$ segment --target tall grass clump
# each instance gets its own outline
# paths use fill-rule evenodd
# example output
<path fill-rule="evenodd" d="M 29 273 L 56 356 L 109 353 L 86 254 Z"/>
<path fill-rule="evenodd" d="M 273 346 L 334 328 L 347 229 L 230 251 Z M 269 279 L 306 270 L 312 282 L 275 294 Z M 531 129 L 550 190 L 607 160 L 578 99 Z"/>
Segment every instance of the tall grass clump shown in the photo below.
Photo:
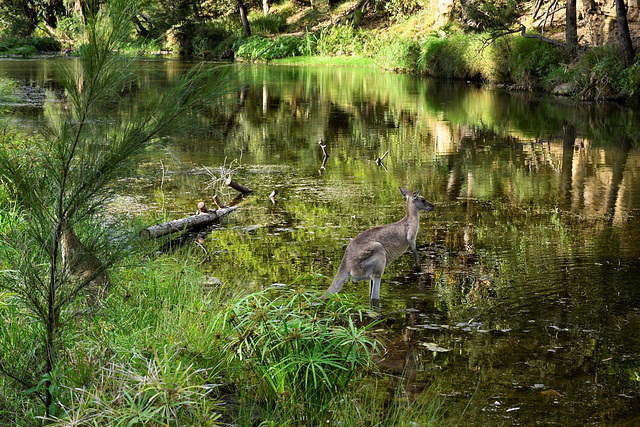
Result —
<path fill-rule="evenodd" d="M 0 112 L 7 109 L 11 104 L 15 104 L 19 102 L 18 89 L 17 84 L 15 80 L 4 78 L 0 78 Z M 0 144 L 3 145 L 3 136 L 0 136 Z M 5 132 L 5 129 L 0 128 L 0 132 Z"/>
<path fill-rule="evenodd" d="M 100 368 L 91 387 L 75 388 L 69 390 L 68 406 L 63 406 L 60 417 L 51 417 L 47 419 L 49 425 L 56 426 L 84 425 L 113 426 L 154 425 L 158 426 L 205 425 L 214 425 L 220 414 L 214 410 L 217 402 L 210 396 L 217 386 L 209 382 L 210 376 L 207 369 L 196 368 L 193 363 L 186 363 L 180 360 L 180 348 L 164 347 L 161 351 L 155 350 L 149 358 L 137 353 L 131 362 L 121 363 L 111 362 Z"/>
<path fill-rule="evenodd" d="M 462 34 L 449 35 L 445 34 L 441 36 L 430 36 L 423 40 L 417 66 L 419 73 L 441 78 L 452 79 L 479 80 L 486 76 L 486 67 L 482 53 L 482 43 L 472 35 Z"/>
<path fill-rule="evenodd" d="M 532 90 L 541 88 L 543 81 L 562 60 L 563 52 L 561 47 L 533 38 L 527 38 L 516 35 L 504 37 L 496 42 L 490 55 L 495 65 L 496 74 L 495 81 L 514 85 L 516 89 Z"/>
<path fill-rule="evenodd" d="M 222 367 L 225 357 L 213 326 L 220 309 L 233 295 L 228 287 L 208 282 L 189 259 L 189 253 L 180 257 L 163 256 L 153 259 L 142 258 L 126 268 L 114 272 L 112 279 L 120 285 L 103 301 L 104 307 L 99 315 L 66 332 L 73 337 L 74 345 L 65 349 L 65 363 L 58 394 L 59 410 L 47 418 L 56 425 L 214 425 L 222 413 L 218 398 Z"/>
<path fill-rule="evenodd" d="M 359 385 L 371 367 L 371 353 L 377 349 L 376 342 L 367 334 L 370 326 L 358 326 L 356 322 L 363 321 L 363 312 L 346 299 L 337 298 L 328 303 L 326 307 L 317 305 L 317 296 L 302 289 L 292 290 L 269 290 L 251 294 L 235 302 L 222 312 L 217 321 L 220 333 L 230 360 L 238 369 L 233 374 L 240 387 L 256 382 L 258 388 L 245 390 L 246 406 L 252 402 L 265 411 L 264 419 L 273 423 L 290 423 L 294 425 L 319 425 L 334 421 L 335 409 L 354 387 L 354 382 Z"/>
<path fill-rule="evenodd" d="M 377 48 L 376 61 L 382 68 L 407 72 L 416 72 L 418 69 L 418 62 L 420 58 L 421 48 L 419 41 L 405 38 L 395 38 L 391 40 L 378 41 L 379 49 Z"/>
<path fill-rule="evenodd" d="M 381 380 L 372 381 L 357 390 L 357 394 L 350 399 L 345 399 L 339 407 L 340 419 L 344 425 L 353 426 L 394 426 L 404 427 L 444 425 L 443 399 L 437 396 L 437 392 L 424 391 L 414 396 L 409 390 L 413 386 L 397 376 L 392 382 Z"/>
<path fill-rule="evenodd" d="M 287 17 L 291 14 L 291 9 L 288 8 L 281 11 L 269 13 L 266 15 L 261 12 L 254 12 L 250 13 L 248 18 L 253 32 L 260 34 L 274 34 L 284 32 L 287 26 Z"/>

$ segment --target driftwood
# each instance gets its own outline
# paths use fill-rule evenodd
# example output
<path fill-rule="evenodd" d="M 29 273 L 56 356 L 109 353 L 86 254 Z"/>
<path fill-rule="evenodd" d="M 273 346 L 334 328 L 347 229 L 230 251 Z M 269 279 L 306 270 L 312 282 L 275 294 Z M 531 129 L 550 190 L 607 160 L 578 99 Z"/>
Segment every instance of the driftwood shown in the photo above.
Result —
<path fill-rule="evenodd" d="M 319 170 L 319 175 L 322 176 L 322 174 L 325 169 L 326 162 L 329 156 L 329 155 L 326 149 L 326 145 L 324 143 L 322 138 L 321 138 L 318 143 L 320 146 L 322 150 L 323 154 L 323 160 Z"/>
<path fill-rule="evenodd" d="M 248 194 L 254 192 L 251 189 L 241 184 L 240 184 L 235 181 L 230 177 L 228 177 L 226 181 L 226 185 L 238 191 L 243 194 Z"/>
<path fill-rule="evenodd" d="M 218 222 L 227 215 L 237 209 L 237 207 L 226 207 L 222 209 L 214 210 L 207 209 L 202 201 L 198 205 L 199 212 L 195 215 L 152 226 L 142 230 L 140 233 L 140 238 L 147 240 L 164 236 L 176 232 L 182 231 L 188 229 L 200 227 Z"/>
<path fill-rule="evenodd" d="M 217 195 L 213 195 L 213 201 L 219 209 L 229 208 L 227 207 L 229 206 L 224 205 L 220 200 Z"/>
<path fill-rule="evenodd" d="M 234 181 L 229 176 L 225 183 L 230 187 L 240 191 L 240 195 L 230 202 L 231 206 L 227 206 L 222 203 L 217 195 L 213 195 L 213 201 L 219 209 L 216 210 L 208 209 L 204 202 L 199 202 L 197 206 L 198 210 L 196 214 L 188 217 L 174 220 L 143 229 L 139 234 L 142 239 L 147 240 L 164 236 L 176 232 L 213 225 L 217 224 L 225 216 L 237 209 L 234 205 L 238 203 L 248 194 L 252 192 L 252 190 Z"/>

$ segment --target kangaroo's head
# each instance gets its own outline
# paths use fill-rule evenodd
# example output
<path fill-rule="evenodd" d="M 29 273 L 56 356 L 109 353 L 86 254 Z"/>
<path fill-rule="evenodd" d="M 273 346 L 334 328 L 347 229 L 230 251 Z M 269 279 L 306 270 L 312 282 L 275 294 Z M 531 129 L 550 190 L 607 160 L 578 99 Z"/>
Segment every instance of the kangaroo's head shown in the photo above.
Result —
<path fill-rule="evenodd" d="M 399 187 L 400 191 L 403 196 L 407 198 L 408 203 L 412 203 L 415 209 L 424 211 L 428 212 L 434 210 L 434 205 L 428 201 L 422 196 L 419 193 L 420 189 L 412 192 L 402 187 Z"/>

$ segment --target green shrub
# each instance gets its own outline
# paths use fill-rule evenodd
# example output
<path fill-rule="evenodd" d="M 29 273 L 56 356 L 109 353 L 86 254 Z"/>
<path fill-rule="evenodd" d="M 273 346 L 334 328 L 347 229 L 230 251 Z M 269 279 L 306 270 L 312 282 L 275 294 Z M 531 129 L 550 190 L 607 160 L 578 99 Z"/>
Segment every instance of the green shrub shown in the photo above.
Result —
<path fill-rule="evenodd" d="M 69 17 L 64 17 L 59 20 L 58 25 L 55 32 L 63 38 L 70 38 L 76 40 L 81 36 L 82 26 L 84 25 L 82 17 L 80 14 L 74 14 Z"/>
<path fill-rule="evenodd" d="M 199 56 L 214 56 L 217 51 L 218 47 L 229 35 L 227 32 L 220 28 L 207 24 L 203 24 L 195 27 L 192 35 L 191 48 L 191 54 Z"/>
<path fill-rule="evenodd" d="M 0 52 L 13 52 L 24 57 L 28 57 L 36 53 L 36 51 L 45 52 L 53 52 L 61 50 L 61 44 L 55 39 L 48 37 L 17 38 L 15 37 L 5 37 L 0 42 Z"/>
<path fill-rule="evenodd" d="M 50 37 L 40 37 L 36 38 L 28 39 L 28 43 L 34 47 L 37 51 L 46 52 L 56 52 L 61 50 L 61 46 L 60 42 Z"/>
<path fill-rule="evenodd" d="M 572 83 L 574 89 L 570 94 L 581 99 L 624 99 L 631 100 L 635 98 L 640 90 L 640 63 L 636 63 L 625 69 L 618 46 L 604 46 L 588 50 L 582 55 L 574 63 L 553 68 L 549 72 L 545 79 L 545 88 L 549 90 L 561 83 Z"/>
<path fill-rule="evenodd" d="M 399 21 L 410 16 L 426 6 L 424 3 L 428 3 L 428 1 L 422 0 L 393 0 L 383 1 L 377 0 L 376 5 L 383 8 L 394 21 Z M 380 5 L 377 3 L 383 3 Z"/>
<path fill-rule="evenodd" d="M 553 67 L 559 64 L 562 59 L 562 51 L 559 47 L 543 41 L 533 38 L 528 38 L 517 36 L 513 38 L 509 58 L 510 65 L 509 69 L 511 77 L 516 83 L 532 79 L 539 79 L 548 74 Z"/>
<path fill-rule="evenodd" d="M 36 51 L 35 47 L 31 45 L 22 45 L 24 46 L 17 47 L 15 50 L 16 54 L 17 54 L 25 58 L 32 56 Z"/>
<path fill-rule="evenodd" d="M 637 62 L 630 67 L 624 69 L 620 75 L 620 81 L 616 86 L 627 98 L 632 99 L 637 96 L 640 91 L 640 62 Z"/>
<path fill-rule="evenodd" d="M 370 34 L 364 31 L 355 29 L 348 25 L 336 25 L 327 30 L 321 31 L 317 37 L 317 53 L 321 55 L 357 55 L 366 56 L 371 54 L 367 48 L 372 39 Z"/>

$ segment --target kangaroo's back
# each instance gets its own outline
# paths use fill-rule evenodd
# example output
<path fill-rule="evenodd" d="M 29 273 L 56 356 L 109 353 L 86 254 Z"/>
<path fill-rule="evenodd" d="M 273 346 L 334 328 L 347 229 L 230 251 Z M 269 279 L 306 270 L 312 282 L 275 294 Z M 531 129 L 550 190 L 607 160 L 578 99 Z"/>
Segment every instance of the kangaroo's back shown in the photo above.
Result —
<path fill-rule="evenodd" d="M 407 199 L 407 213 L 404 218 L 394 223 L 374 227 L 359 234 L 349 243 L 333 281 L 327 290 L 329 294 L 336 294 L 351 277 L 356 282 L 367 279 L 371 280 L 370 296 L 373 304 L 377 304 L 379 299 L 380 279 L 387 265 L 405 252 L 410 246 L 414 255 L 414 267 L 419 270 L 419 263 L 416 246 L 416 238 L 419 228 L 419 211 L 431 211 L 434 206 L 423 197 L 419 195 L 419 191 L 412 192 L 400 187 L 401 194 Z"/>

